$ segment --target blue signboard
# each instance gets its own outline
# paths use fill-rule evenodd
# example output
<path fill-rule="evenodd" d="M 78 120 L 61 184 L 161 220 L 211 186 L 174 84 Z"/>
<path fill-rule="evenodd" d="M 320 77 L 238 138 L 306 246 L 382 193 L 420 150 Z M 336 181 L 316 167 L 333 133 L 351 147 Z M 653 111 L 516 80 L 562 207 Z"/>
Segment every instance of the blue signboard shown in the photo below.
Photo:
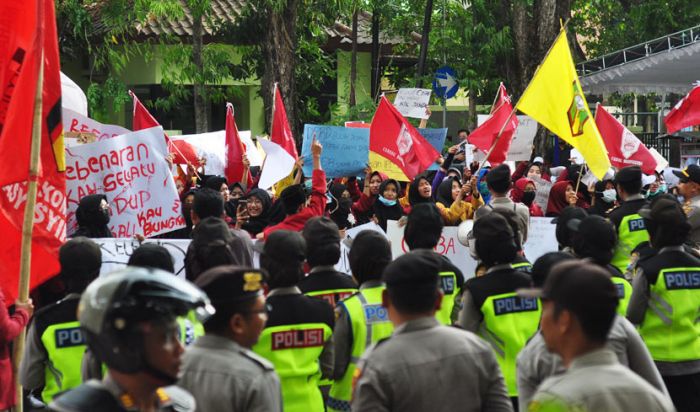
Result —
<path fill-rule="evenodd" d="M 322 167 L 328 177 L 363 176 L 368 161 L 369 151 L 369 128 L 348 128 L 340 126 L 327 126 L 306 124 L 304 128 L 302 154 L 305 160 L 303 170 L 305 177 L 311 177 L 312 172 L 311 149 L 311 142 L 314 136 L 324 148 L 321 157 Z"/>
<path fill-rule="evenodd" d="M 448 99 L 454 97 L 459 87 L 455 71 L 450 66 L 443 66 L 436 71 L 433 82 L 433 90 L 438 97 L 442 99 Z"/>

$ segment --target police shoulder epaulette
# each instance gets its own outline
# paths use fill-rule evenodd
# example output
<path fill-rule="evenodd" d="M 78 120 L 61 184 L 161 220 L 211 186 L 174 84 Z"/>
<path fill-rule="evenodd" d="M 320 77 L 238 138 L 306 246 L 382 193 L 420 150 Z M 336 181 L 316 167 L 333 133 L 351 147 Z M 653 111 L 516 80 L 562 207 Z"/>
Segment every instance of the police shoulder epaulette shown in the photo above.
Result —
<path fill-rule="evenodd" d="M 616 205 L 618 206 L 614 206 L 606 211 L 605 213 L 606 215 L 610 215 L 613 211 L 617 210 L 620 206 L 621 205 Z"/>
<path fill-rule="evenodd" d="M 270 371 L 274 371 L 274 365 L 270 361 L 250 350 L 242 349 L 240 352 L 242 356 L 243 356 L 254 362 L 255 364 L 259 365 L 262 369 Z"/>
<path fill-rule="evenodd" d="M 159 389 L 157 393 L 161 405 L 170 407 L 173 411 L 180 412 L 192 412 L 196 410 L 196 403 L 194 397 L 185 390 L 173 385 Z"/>

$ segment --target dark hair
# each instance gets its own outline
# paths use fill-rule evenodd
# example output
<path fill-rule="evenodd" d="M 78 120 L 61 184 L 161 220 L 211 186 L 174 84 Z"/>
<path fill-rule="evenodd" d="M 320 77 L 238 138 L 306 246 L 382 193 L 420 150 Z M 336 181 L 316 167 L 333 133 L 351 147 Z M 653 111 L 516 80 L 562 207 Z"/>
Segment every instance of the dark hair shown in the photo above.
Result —
<path fill-rule="evenodd" d="M 166 248 L 160 245 L 152 243 L 146 243 L 134 250 L 128 261 L 127 265 L 130 266 L 161 269 L 174 274 L 174 263 L 172 257 Z"/>
<path fill-rule="evenodd" d="M 101 249 L 95 242 L 86 237 L 79 236 L 69 240 L 60 247 L 59 252 L 59 261 L 61 268 L 60 279 L 64 282 L 67 293 L 82 293 L 89 284 L 99 276 L 102 263 Z"/>
<path fill-rule="evenodd" d="M 620 186 L 624 191 L 627 195 L 631 195 L 640 194 L 642 187 L 642 183 L 641 179 L 634 179 L 634 180 L 622 182 L 618 181 L 616 184 Z"/>
<path fill-rule="evenodd" d="M 556 221 L 555 235 L 558 243 L 563 247 L 572 247 L 572 242 L 573 234 L 571 230 L 568 226 L 568 222 L 572 219 L 583 219 L 588 216 L 588 213 L 582 208 L 574 206 L 566 206 L 561 212 L 558 217 L 556 217 L 557 223 Z"/>
<path fill-rule="evenodd" d="M 522 236 L 521 220 L 518 216 L 514 211 L 510 209 L 500 208 L 495 208 L 491 211 L 494 213 L 497 213 L 505 218 L 512 230 L 514 235 L 514 239 L 518 250 L 522 250 L 523 247 L 521 242 Z"/>
<path fill-rule="evenodd" d="M 200 220 L 210 217 L 220 218 L 224 212 L 224 201 L 221 193 L 209 188 L 203 188 L 194 193 L 194 201 L 192 209 Z"/>
<path fill-rule="evenodd" d="M 458 135 L 463 132 L 467 133 L 468 135 L 469 133 L 470 132 L 466 129 L 460 129 L 457 131 L 457 135 Z"/>
<path fill-rule="evenodd" d="M 339 261 L 341 254 L 339 230 L 337 224 L 327 217 L 317 217 L 312 218 L 306 223 L 302 234 L 306 242 L 306 260 L 311 268 L 322 265 L 334 265 Z"/>
<path fill-rule="evenodd" d="M 480 260 L 488 267 L 503 263 L 510 263 L 514 261 L 519 250 L 514 232 L 505 217 L 499 214 L 490 213 L 475 221 L 473 231 L 476 253 Z"/>
<path fill-rule="evenodd" d="M 214 305 L 216 310 L 215 314 L 208 318 L 203 325 L 206 333 L 213 333 L 219 335 L 223 335 L 228 330 L 230 319 L 236 314 L 247 314 L 251 309 L 255 303 L 255 299 L 247 299 L 247 300 L 219 305 Z"/>
<path fill-rule="evenodd" d="M 691 230 L 691 227 L 687 220 L 681 206 L 673 195 L 667 194 L 662 194 L 653 199 L 650 206 L 653 207 L 659 200 L 664 199 L 671 200 L 678 205 L 677 215 L 681 217 L 680 221 L 674 222 L 660 222 L 653 219 L 644 219 L 645 225 L 650 237 L 650 242 L 653 247 L 657 249 L 670 246 L 678 246 L 685 243 Z"/>
<path fill-rule="evenodd" d="M 270 289 L 295 286 L 304 276 L 303 265 L 303 261 L 294 261 L 282 260 L 264 253 L 260 255 L 260 267 L 266 271 L 269 275 L 268 284 Z"/>
<path fill-rule="evenodd" d="M 614 226 L 608 221 L 593 214 L 606 224 L 598 224 L 596 228 L 595 238 L 592 233 L 581 233 L 581 230 L 573 233 L 572 240 L 572 246 L 576 255 L 581 258 L 591 258 L 596 263 L 600 265 L 608 265 L 612 260 L 617 243 L 617 234 Z M 587 219 L 583 219 L 581 225 L 587 224 Z"/>
<path fill-rule="evenodd" d="M 576 258 L 569 253 L 561 252 L 549 252 L 539 257 L 534 263 L 532 267 L 531 274 L 533 287 L 539 288 L 543 286 L 553 267 L 559 263 L 568 260 L 573 260 Z"/>
<path fill-rule="evenodd" d="M 382 277 L 387 285 L 386 290 L 392 304 L 399 312 L 409 314 L 420 314 L 433 310 L 440 293 L 439 280 L 439 272 L 441 264 L 441 256 L 430 250 L 416 250 L 400 257 L 387 266 Z"/>
<path fill-rule="evenodd" d="M 441 237 L 444 223 L 437 207 L 434 203 L 419 203 L 414 206 L 408 216 L 406 226 L 404 232 L 404 240 L 410 249 L 433 249 L 438 243 Z"/>
<path fill-rule="evenodd" d="M 367 281 L 381 279 L 382 274 L 386 267 L 392 260 L 392 254 L 390 245 L 385 236 L 375 231 L 365 230 L 358 234 L 352 242 L 351 248 L 348 254 L 348 258 L 353 277 L 361 284 Z"/>

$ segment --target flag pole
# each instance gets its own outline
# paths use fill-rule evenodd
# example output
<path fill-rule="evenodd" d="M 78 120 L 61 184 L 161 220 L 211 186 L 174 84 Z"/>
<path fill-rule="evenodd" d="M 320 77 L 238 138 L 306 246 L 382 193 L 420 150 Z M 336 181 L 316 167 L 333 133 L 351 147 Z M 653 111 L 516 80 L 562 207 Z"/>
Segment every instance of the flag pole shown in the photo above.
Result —
<path fill-rule="evenodd" d="M 42 49 L 35 96 L 34 113 L 31 139 L 29 178 L 22 231 L 18 301 L 25 304 L 29 298 L 29 288 L 31 265 L 31 253 L 34 218 L 34 212 L 36 204 L 38 181 L 38 175 L 42 128 L 43 89 L 44 69 L 44 54 Z M 23 408 L 22 386 L 19 381 L 19 367 L 24 351 L 26 332 L 26 325 L 16 339 L 14 344 L 13 369 L 16 388 L 16 402 L 15 411 L 22 412 Z"/>

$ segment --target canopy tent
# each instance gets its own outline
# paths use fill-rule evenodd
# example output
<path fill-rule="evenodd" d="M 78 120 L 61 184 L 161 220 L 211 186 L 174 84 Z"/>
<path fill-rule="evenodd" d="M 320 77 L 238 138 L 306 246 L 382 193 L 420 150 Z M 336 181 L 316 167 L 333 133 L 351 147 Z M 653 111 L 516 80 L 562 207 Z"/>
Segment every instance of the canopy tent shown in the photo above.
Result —
<path fill-rule="evenodd" d="M 615 52 L 607 55 L 578 64 L 577 69 L 582 87 L 587 94 L 606 94 L 615 92 L 628 93 L 649 93 L 654 92 L 664 96 L 669 93 L 686 94 L 691 88 L 693 83 L 700 80 L 700 25 L 692 28 Z"/>

